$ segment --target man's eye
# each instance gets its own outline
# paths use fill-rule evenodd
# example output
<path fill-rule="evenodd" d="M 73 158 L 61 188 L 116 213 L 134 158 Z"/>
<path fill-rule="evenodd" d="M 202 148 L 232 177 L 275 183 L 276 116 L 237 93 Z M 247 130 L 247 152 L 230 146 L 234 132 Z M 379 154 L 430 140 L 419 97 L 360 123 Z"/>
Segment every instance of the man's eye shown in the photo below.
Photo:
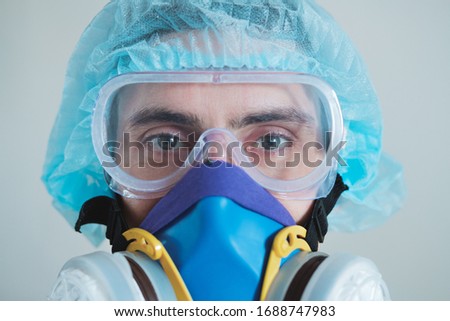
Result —
<path fill-rule="evenodd" d="M 170 134 L 160 134 L 147 138 L 146 142 L 151 144 L 155 147 L 157 147 L 164 151 L 175 150 L 180 148 L 186 145 L 185 143 L 181 141 L 179 136 Z"/>
<path fill-rule="evenodd" d="M 291 146 L 293 144 L 292 143 L 289 139 L 284 137 L 280 135 L 272 134 L 268 134 L 264 136 L 263 136 L 256 141 L 259 148 L 263 148 L 265 150 L 275 150 Z"/>

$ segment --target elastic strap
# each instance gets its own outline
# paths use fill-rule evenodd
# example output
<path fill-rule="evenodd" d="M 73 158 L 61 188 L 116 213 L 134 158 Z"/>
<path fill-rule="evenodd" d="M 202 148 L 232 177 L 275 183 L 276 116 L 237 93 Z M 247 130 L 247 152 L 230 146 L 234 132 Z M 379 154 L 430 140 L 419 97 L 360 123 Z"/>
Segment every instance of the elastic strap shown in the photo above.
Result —
<path fill-rule="evenodd" d="M 317 199 L 314 202 L 314 206 L 309 221 L 303 226 L 307 229 L 306 241 L 310 246 L 312 251 L 318 251 L 318 243 L 323 243 L 325 236 L 328 230 L 328 224 L 327 215 L 331 212 L 340 196 L 344 191 L 348 190 L 348 186 L 344 184 L 341 176 L 337 174 L 336 180 L 334 185 L 330 193 L 326 197 Z"/>
<path fill-rule="evenodd" d="M 92 223 L 106 225 L 106 238 L 110 240 L 110 245 L 112 245 L 112 252 L 124 251 L 127 247 L 129 242 L 124 237 L 122 233 L 126 231 L 129 227 L 123 217 L 120 205 L 116 199 L 105 196 L 97 196 L 85 202 L 80 210 L 79 217 L 75 225 L 75 230 L 81 233 L 80 229 L 83 225 Z"/>

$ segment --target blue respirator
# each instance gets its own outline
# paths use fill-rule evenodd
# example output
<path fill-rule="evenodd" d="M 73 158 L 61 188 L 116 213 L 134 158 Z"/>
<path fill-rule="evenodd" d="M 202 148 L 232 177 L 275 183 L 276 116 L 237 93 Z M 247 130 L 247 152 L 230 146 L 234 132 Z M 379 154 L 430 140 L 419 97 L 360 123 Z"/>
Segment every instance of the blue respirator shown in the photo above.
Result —
<path fill-rule="evenodd" d="M 215 162 L 191 169 L 149 213 L 139 228 L 126 229 L 121 238 L 115 240 L 116 251 L 112 254 L 97 252 L 71 259 L 63 267 L 51 294 L 50 299 L 91 300 L 384 300 L 389 299 L 389 293 L 376 266 L 368 259 L 343 253 L 330 256 L 319 252 L 312 252 L 306 238 L 308 231 L 295 223 L 290 214 L 274 197 L 250 178 L 242 169 L 224 162 Z M 125 228 L 123 223 L 109 225 L 107 236 L 111 239 L 111 235 Z M 79 225 L 102 220 L 81 215 Z M 81 213 L 95 212 L 91 202 Z M 116 250 L 121 247 L 126 250 Z"/>

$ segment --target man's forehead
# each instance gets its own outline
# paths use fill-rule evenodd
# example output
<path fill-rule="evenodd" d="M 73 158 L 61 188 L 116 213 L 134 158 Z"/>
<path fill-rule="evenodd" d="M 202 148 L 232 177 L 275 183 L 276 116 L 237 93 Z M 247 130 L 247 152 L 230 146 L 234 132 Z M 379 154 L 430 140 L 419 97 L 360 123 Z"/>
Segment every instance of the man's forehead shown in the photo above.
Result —
<path fill-rule="evenodd" d="M 129 85 L 120 91 L 118 99 L 120 111 L 124 116 L 136 113 L 144 108 L 163 107 L 174 112 L 187 112 L 201 116 L 202 114 L 214 112 L 222 115 L 237 116 L 241 114 L 254 113 L 286 107 L 296 107 L 306 112 L 311 111 L 311 94 L 301 85 L 295 84 L 208 84 L 176 83 L 164 84 L 152 83 L 154 84 L 137 84 Z"/>
<path fill-rule="evenodd" d="M 126 119 L 123 125 L 128 129 L 139 128 L 139 127 L 157 123 L 170 123 L 192 128 L 201 129 L 205 130 L 210 127 L 227 127 L 233 129 L 240 129 L 248 126 L 275 122 L 294 123 L 312 128 L 316 126 L 314 117 L 308 113 L 301 110 L 293 106 L 280 106 L 262 109 L 255 112 L 250 112 L 238 114 L 233 117 L 222 119 L 223 125 L 219 126 L 210 119 L 209 121 L 212 126 L 208 126 L 208 120 L 201 118 L 197 115 L 186 111 L 179 111 L 163 106 L 152 106 L 139 110 Z"/>

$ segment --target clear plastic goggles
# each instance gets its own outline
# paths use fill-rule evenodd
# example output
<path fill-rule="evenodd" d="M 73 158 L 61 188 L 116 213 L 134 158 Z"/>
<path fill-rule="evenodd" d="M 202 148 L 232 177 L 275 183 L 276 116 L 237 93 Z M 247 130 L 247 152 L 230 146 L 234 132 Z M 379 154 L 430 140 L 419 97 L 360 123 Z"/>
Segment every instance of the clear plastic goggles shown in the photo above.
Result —
<path fill-rule="evenodd" d="M 273 72 L 193 71 L 189 72 L 153 72 L 124 74 L 113 78 L 101 88 L 93 115 L 92 134 L 95 151 L 107 175 L 111 189 L 123 196 L 135 198 L 155 198 L 163 196 L 180 180 L 187 171 L 202 164 L 212 164 L 216 161 L 226 162 L 227 166 L 239 166 L 259 184 L 278 198 L 299 199 L 314 199 L 326 196 L 333 186 L 339 158 L 337 152 L 344 139 L 343 120 L 336 95 L 328 84 L 314 76 L 296 73 Z"/>

